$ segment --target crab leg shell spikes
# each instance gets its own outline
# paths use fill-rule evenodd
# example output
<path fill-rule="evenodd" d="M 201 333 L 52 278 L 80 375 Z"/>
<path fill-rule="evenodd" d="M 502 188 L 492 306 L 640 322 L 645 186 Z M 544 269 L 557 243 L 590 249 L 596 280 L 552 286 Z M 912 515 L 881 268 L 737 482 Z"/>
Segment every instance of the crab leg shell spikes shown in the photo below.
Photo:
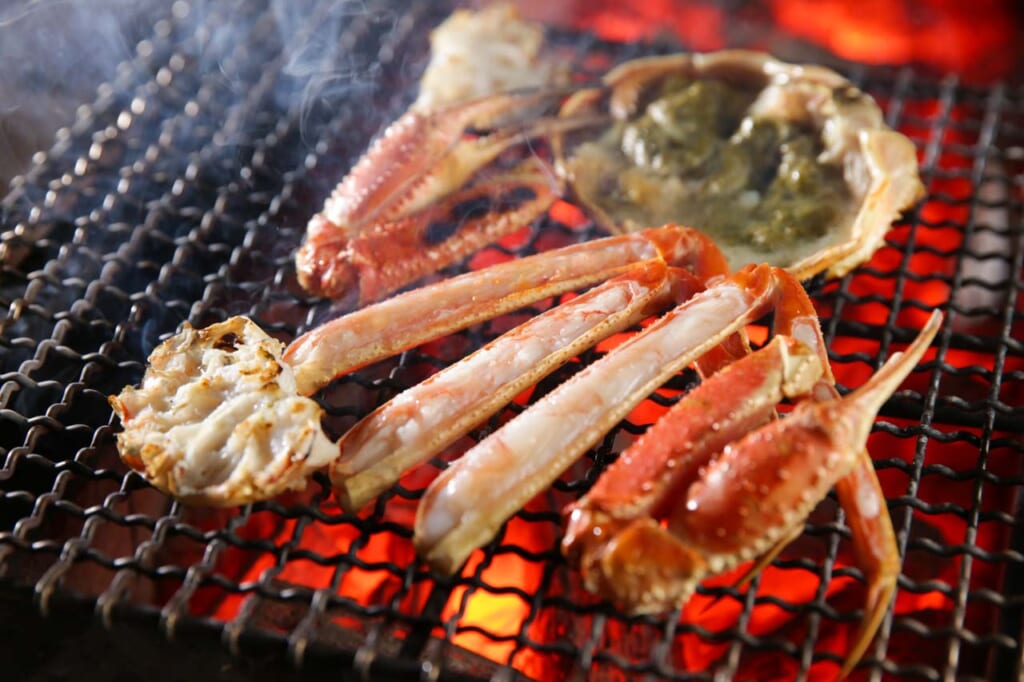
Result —
<path fill-rule="evenodd" d="M 396 482 L 407 469 L 423 462 L 488 418 L 516 395 L 583 350 L 704 288 L 693 276 L 675 269 L 671 277 L 664 262 L 650 261 L 570 301 L 549 310 L 505 334 L 478 351 L 399 395 L 351 428 L 339 442 L 340 457 L 331 466 L 330 473 L 340 505 L 348 511 L 356 511 Z"/>
<path fill-rule="evenodd" d="M 327 385 L 332 379 L 415 346 L 551 296 L 587 287 L 622 273 L 641 262 L 654 259 L 685 268 L 701 280 L 726 272 L 725 260 L 708 238 L 689 228 L 668 226 L 632 234 L 605 238 L 542 253 L 471 272 L 429 286 L 415 289 L 325 323 L 296 339 L 285 349 L 284 360 L 294 367 L 298 393 L 308 396 Z"/>
<path fill-rule="evenodd" d="M 569 507 L 563 550 L 572 562 L 580 566 L 586 586 L 634 612 L 660 612 L 684 602 L 705 571 L 703 558 L 693 557 L 680 539 L 658 526 L 657 521 L 699 477 L 704 467 L 731 441 L 769 421 L 780 399 L 806 395 L 821 377 L 823 369 L 816 352 L 790 337 L 776 336 L 766 347 L 736 361 L 687 394 L 617 458 L 579 502 Z M 632 545 L 642 537 L 649 549 L 637 555 Z M 668 564 L 663 559 L 672 556 L 682 557 L 682 564 Z"/>
<path fill-rule="evenodd" d="M 678 306 L 644 331 L 561 385 L 468 452 L 437 478 L 429 487 L 418 508 L 414 529 L 414 543 L 422 556 L 438 571 L 451 573 L 461 565 L 471 552 L 494 536 L 504 521 L 536 494 L 550 485 L 563 471 L 666 380 L 761 315 L 771 303 L 777 278 L 789 276 L 766 266 L 753 266 L 733 275 Z"/>

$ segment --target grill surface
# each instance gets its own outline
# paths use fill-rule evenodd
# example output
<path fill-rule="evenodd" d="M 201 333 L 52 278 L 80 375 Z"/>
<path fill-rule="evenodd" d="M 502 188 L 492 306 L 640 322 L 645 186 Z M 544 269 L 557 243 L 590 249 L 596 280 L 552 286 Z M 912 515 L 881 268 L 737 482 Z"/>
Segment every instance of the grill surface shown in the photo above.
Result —
<path fill-rule="evenodd" d="M 335 665 L 374 675 L 468 677 L 564 675 L 591 668 L 597 677 L 731 678 L 738 670 L 765 678 L 834 674 L 844 635 L 858 621 L 863 589 L 860 572 L 849 565 L 848 532 L 832 497 L 819 506 L 802 537 L 747 591 L 713 580 L 700 593 L 720 597 L 729 618 L 629 618 L 586 595 L 557 552 L 560 506 L 582 493 L 617 450 L 613 433 L 547 494 L 528 507 L 456 579 L 438 580 L 412 559 L 410 515 L 438 459 L 357 517 L 340 513 L 321 478 L 304 494 L 226 512 L 187 509 L 152 490 L 118 461 L 107 395 L 140 380 L 148 351 L 186 320 L 201 326 L 243 313 L 286 341 L 333 313 L 329 302 L 302 297 L 290 258 L 308 218 L 373 136 L 407 106 L 425 61 L 427 28 L 441 22 L 451 8 L 425 3 L 297 3 L 294 11 L 242 2 L 192 7 L 177 2 L 55 144 L 13 187 L 1 208 L 3 275 L 0 285 L 0 586 L 36 599 L 43 610 L 89 607 L 106 623 L 139 622 L 154 634 L 221 638 L 232 651 L 285 655 L 301 666 Z M 1021 661 L 1024 362 L 1021 285 L 1024 134 L 1024 88 L 1003 83 L 980 89 L 913 70 L 837 65 L 884 106 L 890 124 L 909 134 L 921 151 L 928 199 L 895 228 L 872 262 L 838 283 L 811 283 L 841 385 L 855 386 L 909 339 L 935 306 L 948 314 L 935 351 L 881 412 L 871 443 L 905 559 L 896 602 L 858 673 L 873 679 L 1009 679 Z M 319 396 L 335 435 L 387 398 L 507 327 L 507 320 L 480 327 L 337 381 Z M 568 31 L 552 38 L 583 72 L 679 45 L 617 45 Z M 495 250 L 518 254 L 594 236 L 594 231 L 549 220 Z M 788 599 L 775 588 L 800 581 L 811 586 Z M 476 439 L 521 407 L 513 405 L 472 436 Z M 512 612 L 522 625 L 503 630 L 502 615 Z M 775 613 L 772 628 L 758 623 L 764 611 Z M 625 422 L 618 431 L 637 434 L 643 426 Z M 479 612 L 483 594 L 494 611 Z"/>

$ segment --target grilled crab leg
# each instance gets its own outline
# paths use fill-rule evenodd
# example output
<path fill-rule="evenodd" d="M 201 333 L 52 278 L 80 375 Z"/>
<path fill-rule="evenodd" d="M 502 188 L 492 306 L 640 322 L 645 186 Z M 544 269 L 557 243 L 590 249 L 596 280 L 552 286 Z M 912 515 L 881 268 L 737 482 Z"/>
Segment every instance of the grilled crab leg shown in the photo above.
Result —
<path fill-rule="evenodd" d="M 918 362 L 937 331 L 941 317 L 937 312 L 907 351 L 893 357 L 875 376 L 853 394 L 841 399 L 828 380 L 821 380 L 821 366 L 806 347 L 788 337 L 777 337 L 767 347 L 733 364 L 683 398 L 609 467 L 588 494 L 570 508 L 563 547 L 571 562 L 580 567 L 586 586 L 636 612 L 661 611 L 685 602 L 701 579 L 772 551 L 788 539 L 834 483 L 848 516 L 854 544 L 869 584 L 866 613 L 841 672 L 845 676 L 864 652 L 891 598 L 899 568 L 898 549 L 874 468 L 864 447 L 877 410 Z M 808 395 L 787 418 L 766 423 L 776 400 Z M 735 400 L 742 390 L 754 400 Z"/>
<path fill-rule="evenodd" d="M 623 273 L 646 261 L 660 261 L 686 269 L 702 281 L 726 271 L 725 260 L 707 237 L 686 227 L 667 226 L 634 234 L 600 239 L 551 251 L 470 272 L 430 286 L 414 289 L 321 325 L 293 341 L 285 351 L 284 360 L 295 369 L 298 392 L 307 396 L 326 386 L 332 379 L 417 345 L 549 297 L 591 286 Z"/>
<path fill-rule="evenodd" d="M 664 309 L 673 299 L 687 296 L 702 288 L 695 278 L 682 271 L 670 272 L 663 262 L 649 261 L 570 301 L 533 318 L 478 351 L 397 396 L 350 429 L 338 442 L 340 456 L 330 467 L 331 479 L 342 507 L 355 512 L 396 482 L 405 471 L 423 462 L 484 421 L 520 393 L 572 357 L 610 335 L 623 330 Z"/>
<path fill-rule="evenodd" d="M 123 459 L 157 487 L 190 502 L 226 506 L 270 498 L 286 490 L 304 487 L 311 473 L 338 457 L 338 450 L 321 431 L 321 407 L 307 397 L 339 376 L 412 347 L 537 301 L 605 281 L 638 268 L 635 279 L 655 289 L 651 273 L 666 273 L 666 264 L 685 267 L 699 282 L 725 271 L 725 261 L 707 237 L 686 228 L 669 226 L 640 233 L 587 242 L 476 271 L 407 293 L 343 316 L 303 335 L 286 347 L 240 316 L 198 331 L 188 326 L 154 350 L 140 389 L 128 387 L 110 401 L 125 428 L 117 438 Z M 637 291 L 639 303 L 614 324 L 627 324 L 651 305 Z"/>
<path fill-rule="evenodd" d="M 448 265 L 528 223 L 545 211 L 560 194 L 551 172 L 533 156 L 509 171 L 495 170 L 488 178 L 477 175 L 509 148 L 538 135 L 569 130 L 602 119 L 591 115 L 539 119 L 521 126 L 498 121 L 496 131 L 466 140 L 465 133 L 471 127 L 489 127 L 512 111 L 527 115 L 535 105 L 557 101 L 561 91 L 544 90 L 535 92 L 501 94 L 431 112 L 411 110 L 396 120 L 372 146 L 326 200 L 324 209 L 310 220 L 305 240 L 295 256 L 299 283 L 310 292 L 337 299 L 355 290 L 360 305 L 377 300 L 416 279 Z"/>
<path fill-rule="evenodd" d="M 463 455 L 430 485 L 417 511 L 413 542 L 432 567 L 447 574 L 457 569 L 473 550 L 493 538 L 503 522 L 541 490 L 545 489 L 610 429 L 669 378 L 771 310 L 785 320 L 790 335 L 816 349 L 824 349 L 814 309 L 800 283 L 784 271 L 766 266 L 751 266 L 717 283 L 673 309 L 644 331 L 552 391 L 528 409 Z M 488 490 L 487 499 L 480 499 L 480 490 Z"/>

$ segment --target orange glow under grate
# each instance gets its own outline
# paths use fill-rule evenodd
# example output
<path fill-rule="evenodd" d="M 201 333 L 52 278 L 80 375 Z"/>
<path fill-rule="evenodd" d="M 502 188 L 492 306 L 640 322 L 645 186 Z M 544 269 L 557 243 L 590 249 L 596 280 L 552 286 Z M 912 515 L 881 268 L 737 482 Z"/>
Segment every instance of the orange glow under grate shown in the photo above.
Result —
<path fill-rule="evenodd" d="M 440 580 L 417 562 L 410 537 L 417 500 L 446 462 L 532 401 L 535 389 L 527 390 L 489 424 L 430 463 L 406 474 L 397 488 L 359 515 L 343 514 L 320 481 L 306 492 L 242 510 L 175 512 L 168 540 L 147 576 L 156 586 L 147 604 L 167 609 L 184 596 L 184 612 L 233 632 L 260 629 L 286 640 L 332 628 L 352 636 L 351 649 L 412 660 L 438 657 L 473 655 L 534 679 L 559 681 L 589 666 L 594 679 L 622 680 L 727 670 L 737 679 L 833 679 L 857 625 L 865 590 L 833 497 L 820 504 L 806 530 L 748 589 L 732 587 L 745 567 L 706 581 L 687 605 L 669 618 L 628 618 L 589 594 L 560 558 L 561 508 L 576 498 L 623 446 L 659 416 L 690 379 L 683 376 L 639 407 L 609 439 L 512 519 L 495 542 L 474 554 L 455 578 Z M 990 595 L 1020 563 L 1012 551 L 1022 480 L 1020 433 L 1012 424 L 1024 402 L 1024 355 L 1006 347 L 1005 338 L 1024 339 L 1024 305 L 1018 292 L 993 313 L 952 301 L 967 255 L 977 252 L 969 227 L 980 224 L 981 196 L 993 193 L 1009 219 L 1020 219 L 1019 158 L 990 153 L 985 123 L 1003 106 L 949 79 L 916 86 L 899 80 L 908 73 L 855 68 L 900 129 L 917 144 L 929 198 L 894 228 L 872 261 L 839 283 L 812 284 L 841 387 L 859 387 L 891 353 L 900 351 L 934 308 L 959 308 L 952 325 L 902 387 L 912 396 L 894 399 L 868 442 L 905 552 L 901 582 L 880 646 L 853 678 L 912 678 L 919 667 L 940 670 L 954 657 L 965 671 L 989 670 L 991 649 L 1007 649 L 1004 620 L 1011 607 Z M 1018 66 L 1017 25 L 1011 2 L 849 3 L 774 0 L 759 7 L 777 30 L 856 62 L 922 65 L 973 82 L 1007 77 Z M 611 43 L 658 40 L 666 33 L 690 48 L 709 50 L 728 46 L 733 17 L 713 3 L 654 0 L 644 3 L 525 3 L 528 13 L 548 20 L 575 40 L 583 30 Z M 415 350 L 332 385 L 323 396 L 335 430 L 342 429 L 400 388 L 422 379 L 517 321 L 530 310 Z M 590 237 L 594 228 L 571 202 L 557 202 L 543 228 L 526 228 L 468 260 L 471 269 Z M 76 516 L 70 504 L 53 504 L 43 514 L 68 521 L 70 540 L 104 509 L 90 497 Z M 278 313 L 295 302 L 259 298 L 253 309 L 278 323 L 309 324 L 308 307 Z M 1006 117 L 1004 146 L 1024 147 L 1024 103 Z M 143 564 L 137 542 L 99 565 L 110 572 Z M 587 69 L 605 69 L 615 60 L 602 45 L 575 58 Z M 230 309 L 241 285 L 203 301 L 212 316 Z M 146 541 L 163 542 L 155 523 L 138 523 Z M 611 348 L 619 337 L 576 360 L 574 367 Z M 749 329 L 753 342 L 763 344 L 768 328 L 757 324 Z M 121 481 L 102 480 L 104 495 L 114 496 Z M 272 265 L 281 255 L 254 238 L 248 248 L 273 252 Z M 301 224 L 308 200 L 303 196 L 293 222 Z M 996 235 L 1006 251 L 1011 222 Z M 153 493 L 123 485 L 129 498 Z M 744 20 L 752 20 L 747 4 L 736 3 Z"/>

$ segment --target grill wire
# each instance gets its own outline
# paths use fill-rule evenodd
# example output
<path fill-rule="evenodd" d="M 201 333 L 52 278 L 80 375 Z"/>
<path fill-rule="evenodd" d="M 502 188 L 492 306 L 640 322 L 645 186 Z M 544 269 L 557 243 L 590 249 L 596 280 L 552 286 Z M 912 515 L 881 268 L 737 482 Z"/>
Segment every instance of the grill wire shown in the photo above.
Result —
<path fill-rule="evenodd" d="M 242 313 L 286 341 L 334 313 L 329 302 L 303 297 L 290 258 L 309 216 L 377 132 L 407 106 L 427 51 L 426 33 L 451 10 L 433 3 L 301 3 L 299 24 L 285 31 L 272 7 L 242 2 L 216 4 L 200 17 L 180 3 L 154 24 L 113 80 L 15 184 L 0 209 L 2 248 L 0 378 L 0 585 L 35 595 L 44 611 L 92 607 L 104 622 L 141 622 L 156 635 L 193 634 L 226 642 L 231 651 L 285 655 L 301 666 L 332 665 L 364 674 L 510 679 L 536 665 L 567 675 L 590 669 L 597 678 L 731 679 L 738 670 L 801 677 L 840 658 L 818 645 L 831 629 L 858 620 L 860 572 L 839 560 L 849 536 L 832 496 L 811 516 L 804 536 L 772 566 L 815 585 L 811 598 L 796 602 L 719 582 L 700 590 L 735 604 L 735 618 L 713 630 L 674 616 L 630 618 L 584 594 L 557 552 L 560 505 L 580 495 L 619 449 L 616 438 L 643 430 L 627 421 L 484 550 L 481 562 L 452 580 L 439 580 L 411 559 L 409 515 L 424 486 L 410 478 L 360 516 L 345 515 L 332 503 L 326 479 L 317 478 L 307 493 L 230 511 L 189 510 L 154 491 L 119 462 L 113 442 L 117 429 L 105 397 L 140 380 L 149 351 L 187 319 L 199 327 Z M 858 672 L 872 679 L 1010 679 L 1021 660 L 1024 354 L 1021 298 L 1024 88 L 1001 83 L 981 88 L 903 68 L 871 68 L 845 64 L 842 71 L 883 104 L 889 124 L 906 132 L 920 149 L 928 199 L 893 230 L 877 258 L 838 283 L 811 282 L 838 375 L 861 381 L 907 341 L 933 306 L 948 313 L 933 355 L 881 412 L 872 446 L 905 559 L 898 594 L 939 606 L 890 611 Z M 334 436 L 385 399 L 508 328 L 509 319 L 480 326 L 339 380 L 319 396 Z M 610 45 L 586 33 L 555 33 L 553 42 L 584 72 L 677 45 Z M 521 604 L 526 612 L 521 629 L 506 635 L 467 615 L 469 601 L 480 592 Z M 514 245 L 494 248 L 512 256 L 595 236 L 595 231 L 547 220 Z M 490 566 L 510 561 L 538 571 L 536 590 L 491 582 Z M 680 638 L 718 649 L 707 672 L 687 673 Z M 750 632 L 753 610 L 768 603 L 787 615 L 785 627 Z M 297 68 L 295 46 L 307 43 L 302 55 L 331 77 L 313 87 Z M 376 581 L 364 605 L 345 595 L 343 587 L 363 577 Z M 471 436 L 476 440 L 522 408 L 512 405 Z M 498 664 L 474 653 L 475 644 L 504 646 Z M 540 548 L 519 546 L 512 525 L 542 539 Z M 329 532 L 349 538 L 335 552 L 314 541 Z M 852 586 L 839 605 L 828 588 L 844 578 Z M 535 396 L 573 372 L 578 363 L 546 379 Z M 373 552 L 390 538 L 397 549 L 384 561 Z M 219 41 L 217 27 L 229 21 L 236 39 Z M 325 24 L 336 27 L 329 42 L 315 39 Z"/>

